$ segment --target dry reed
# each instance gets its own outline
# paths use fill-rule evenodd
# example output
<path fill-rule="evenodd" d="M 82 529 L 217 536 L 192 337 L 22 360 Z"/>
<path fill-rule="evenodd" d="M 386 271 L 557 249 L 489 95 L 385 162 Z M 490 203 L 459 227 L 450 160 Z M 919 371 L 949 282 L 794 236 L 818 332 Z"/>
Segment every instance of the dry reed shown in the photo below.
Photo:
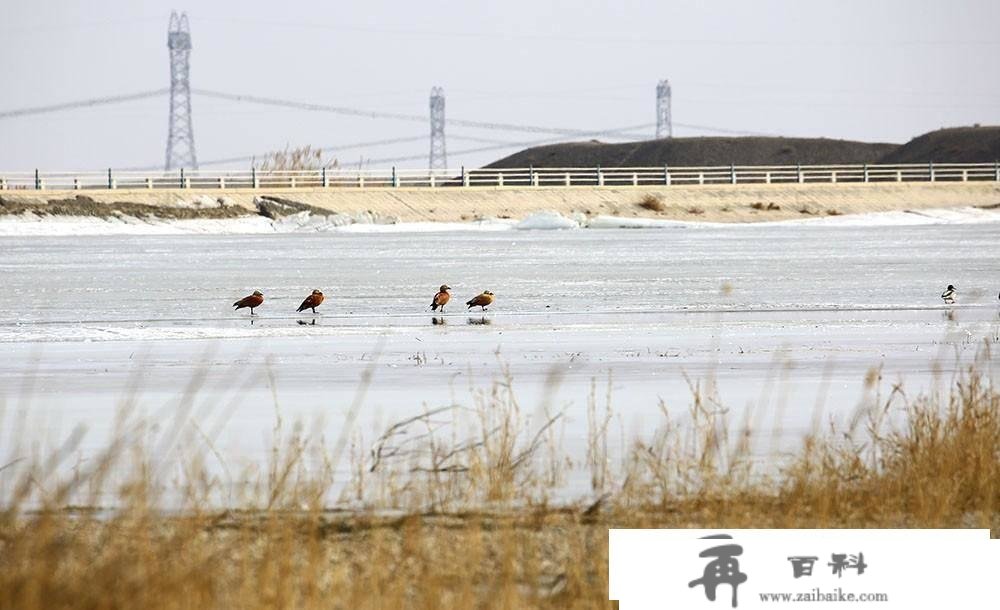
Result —
<path fill-rule="evenodd" d="M 613 527 L 986 527 L 1000 535 L 1000 396 L 981 363 L 961 374 L 944 394 L 909 398 L 899 385 L 882 396 L 878 370 L 868 377 L 872 395 L 846 430 L 815 430 L 792 459 L 761 465 L 750 448 L 749 424 L 734 428 L 710 387 L 693 384 L 689 414 L 681 419 L 661 404 L 662 417 L 643 437 L 632 439 L 617 462 L 611 455 L 614 415 L 610 391 L 600 400 L 596 381 L 588 408 L 587 468 L 592 494 L 577 501 L 554 501 L 554 491 L 566 475 L 568 458 L 559 450 L 562 415 L 546 397 L 532 413 L 517 401 L 509 373 L 485 390 L 474 390 L 474 404 L 434 407 L 390 426 L 369 447 L 344 433 L 331 450 L 300 426 L 289 427 L 277 416 L 273 449 L 264 472 L 221 477 L 205 466 L 212 453 L 171 427 L 151 451 L 147 428 L 123 415 L 114 439 L 99 457 L 65 470 L 81 438 L 78 430 L 46 459 L 0 463 L 0 474 L 9 479 L 0 508 L 0 608 L 463 608 L 610 607 L 606 591 L 607 529 Z M 166 451 L 177 455 L 177 472 L 155 461 Z M 344 454 L 352 480 L 337 482 Z M 554 388 L 562 372 L 555 368 L 549 382 Z"/>

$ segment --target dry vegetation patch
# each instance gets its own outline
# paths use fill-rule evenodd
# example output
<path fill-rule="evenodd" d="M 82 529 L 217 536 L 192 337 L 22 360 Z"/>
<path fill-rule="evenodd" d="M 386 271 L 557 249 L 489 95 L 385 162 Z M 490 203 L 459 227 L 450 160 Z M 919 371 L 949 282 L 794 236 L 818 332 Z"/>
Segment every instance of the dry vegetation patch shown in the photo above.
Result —
<path fill-rule="evenodd" d="M 712 393 L 694 385 L 687 427 L 667 411 L 616 460 L 607 453 L 615 410 L 594 391 L 586 410 L 589 432 L 584 467 L 590 471 L 591 495 L 576 501 L 555 501 L 553 491 L 567 472 L 557 430 L 563 412 L 546 408 L 539 420 L 520 407 L 508 378 L 479 393 L 471 406 L 446 405 L 391 424 L 371 446 L 342 438 L 329 447 L 311 440 L 303 428 L 275 425 L 276 448 L 265 472 L 255 479 L 241 474 L 252 489 L 230 507 L 215 501 L 223 482 L 195 458 L 186 461 L 178 508 L 163 510 L 168 481 L 124 426 L 122 435 L 101 455 L 59 477 L 55 466 L 72 454 L 73 436 L 52 458 L 21 467 L 19 476 L 5 479 L 0 526 L 0 607 L 24 609 L 63 607 L 224 608 L 607 608 L 607 529 L 614 527 L 987 527 L 1000 536 L 1000 392 L 980 370 L 970 369 L 944 394 L 910 399 L 899 385 L 882 392 L 878 369 L 868 374 L 868 395 L 847 430 L 814 430 L 795 457 L 761 471 L 749 448 L 747 431 L 731 425 Z M 341 455 L 350 455 L 352 479 L 333 503 L 327 499 Z M 69 510 L 70 499 L 103 497 L 102 490 L 116 498 L 112 508 L 97 510 Z M 123 463 L 134 476 L 122 481 L 110 476 Z M 0 466 L 9 473 L 17 468 L 6 457 Z"/>
<path fill-rule="evenodd" d="M 636 204 L 643 209 L 659 213 L 666 211 L 666 207 L 659 196 L 654 194 L 647 194 Z"/>
<path fill-rule="evenodd" d="M 117 216 L 125 216 L 137 218 L 155 217 L 161 219 L 193 219 L 198 218 L 219 219 L 234 218 L 251 215 L 250 211 L 235 205 L 227 205 L 224 199 L 213 200 L 212 205 L 192 206 L 154 205 L 122 201 L 108 202 L 99 202 L 85 195 L 78 195 L 70 199 L 56 199 L 40 202 L 0 197 L 0 215 L 8 214 L 15 215 L 30 213 L 40 216 L 74 216 L 107 218 Z"/>

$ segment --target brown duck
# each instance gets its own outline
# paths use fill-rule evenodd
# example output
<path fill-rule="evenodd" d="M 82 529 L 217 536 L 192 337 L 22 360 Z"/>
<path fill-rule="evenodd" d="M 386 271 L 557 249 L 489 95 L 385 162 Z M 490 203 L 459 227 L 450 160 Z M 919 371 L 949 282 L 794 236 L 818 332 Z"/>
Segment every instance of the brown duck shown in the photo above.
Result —
<path fill-rule="evenodd" d="M 475 306 L 481 306 L 482 311 L 486 311 L 486 307 L 492 304 L 494 300 L 494 294 L 487 290 L 473 298 L 466 303 L 469 309 Z"/>
<path fill-rule="evenodd" d="M 444 306 L 449 302 L 450 298 L 449 289 L 451 288 L 447 285 L 441 285 L 438 293 L 432 298 L 431 308 L 433 312 L 440 308 L 442 313 L 444 312 Z"/>
<path fill-rule="evenodd" d="M 316 313 L 316 307 L 323 303 L 324 299 L 323 293 L 319 290 L 313 290 L 311 294 L 307 297 L 305 299 L 298 308 L 296 312 L 301 312 L 307 309 L 311 309 L 314 314 Z"/>
<path fill-rule="evenodd" d="M 237 310 L 244 308 L 249 308 L 251 315 L 255 315 L 253 310 L 264 302 L 264 295 L 259 291 L 255 291 L 250 295 L 245 297 L 235 302 L 233 306 Z"/>

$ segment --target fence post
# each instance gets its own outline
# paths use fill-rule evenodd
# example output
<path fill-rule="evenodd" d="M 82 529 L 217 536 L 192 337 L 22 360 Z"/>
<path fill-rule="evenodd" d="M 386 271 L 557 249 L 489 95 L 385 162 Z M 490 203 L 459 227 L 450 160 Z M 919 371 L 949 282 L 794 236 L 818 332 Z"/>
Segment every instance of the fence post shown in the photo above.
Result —
<path fill-rule="evenodd" d="M 436 185 L 435 174 L 432 169 L 430 172 L 429 170 L 429 186 L 434 189 Z"/>
<path fill-rule="evenodd" d="M 499 187 L 503 187 L 504 185 L 504 175 L 502 170 L 500 170 L 497 174 L 497 186 Z"/>
<path fill-rule="evenodd" d="M 737 178 L 736 174 L 735 165 L 731 163 L 730 170 L 730 174 L 731 184 L 737 184 Z"/>
<path fill-rule="evenodd" d="M 323 188 L 327 188 L 329 185 L 327 174 L 326 167 L 323 167 L 321 171 L 322 176 L 321 179 Z"/>
<path fill-rule="evenodd" d="M 564 176 L 564 182 L 565 186 L 569 187 L 572 183 L 571 176 L 570 172 L 566 172 Z"/>
<path fill-rule="evenodd" d="M 39 171 L 36 167 L 35 172 L 35 189 L 40 191 L 41 187 L 41 183 L 39 173 Z"/>
<path fill-rule="evenodd" d="M 259 188 L 259 181 L 257 176 L 256 167 L 252 165 L 251 172 L 252 184 L 252 188 L 256 189 Z"/>
<path fill-rule="evenodd" d="M 599 164 L 596 169 L 597 173 L 597 185 L 600 186 L 604 186 L 604 176 L 602 172 L 601 167 Z"/>
<path fill-rule="evenodd" d="M 470 177 L 466 170 L 464 164 L 461 168 L 462 186 L 466 187 L 470 186 Z"/>
<path fill-rule="evenodd" d="M 152 189 L 153 187 L 153 182 L 152 178 L 147 177 L 145 180 L 146 188 L 148 189 Z"/>
<path fill-rule="evenodd" d="M 671 178 L 668 165 L 664 165 L 664 185 L 668 187 L 671 183 Z"/>
<path fill-rule="evenodd" d="M 397 174 L 396 166 L 392 166 L 392 185 L 395 189 L 399 187 L 399 178 Z"/>
<path fill-rule="evenodd" d="M 995 160 L 994 165 L 994 167 L 995 181 L 1000 182 L 1000 160 Z"/>
<path fill-rule="evenodd" d="M 802 183 L 804 183 L 804 176 L 802 170 L 801 164 L 797 163 L 796 167 L 797 171 L 797 182 L 801 184 Z"/>
<path fill-rule="evenodd" d="M 869 180 L 869 169 L 868 164 L 864 164 L 863 167 L 863 182 L 868 184 Z"/>
<path fill-rule="evenodd" d="M 224 189 L 226 188 L 225 177 L 224 175 L 220 175 L 218 179 L 219 190 L 220 189 Z"/>
<path fill-rule="evenodd" d="M 180 169 L 180 178 L 179 176 L 180 184 L 180 188 L 184 188 L 185 183 L 184 176 L 184 169 L 182 166 Z"/>
<path fill-rule="evenodd" d="M 898 182 L 902 182 L 902 171 L 901 169 L 897 169 L 896 176 L 896 181 Z"/>
<path fill-rule="evenodd" d="M 6 190 L 7 186 L 7 182 L 5 178 L 0 178 L 0 190 Z"/>

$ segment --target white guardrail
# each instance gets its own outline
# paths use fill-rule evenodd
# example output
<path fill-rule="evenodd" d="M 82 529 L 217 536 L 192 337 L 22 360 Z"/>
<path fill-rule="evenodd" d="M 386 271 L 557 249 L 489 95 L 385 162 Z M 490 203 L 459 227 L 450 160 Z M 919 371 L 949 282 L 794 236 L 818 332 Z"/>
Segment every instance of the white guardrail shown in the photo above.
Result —
<path fill-rule="evenodd" d="M 888 165 L 818 165 L 762 166 L 572 168 L 535 168 L 428 170 L 349 170 L 337 168 L 291 171 L 240 170 L 234 171 L 177 170 L 166 172 L 108 171 L 98 172 L 20 172 L 0 173 L 0 190 L 186 189 L 259 188 L 387 188 L 504 187 L 641 186 L 800 183 L 943 182 L 1000 181 L 1000 162 L 988 163 L 943 163 Z"/>

